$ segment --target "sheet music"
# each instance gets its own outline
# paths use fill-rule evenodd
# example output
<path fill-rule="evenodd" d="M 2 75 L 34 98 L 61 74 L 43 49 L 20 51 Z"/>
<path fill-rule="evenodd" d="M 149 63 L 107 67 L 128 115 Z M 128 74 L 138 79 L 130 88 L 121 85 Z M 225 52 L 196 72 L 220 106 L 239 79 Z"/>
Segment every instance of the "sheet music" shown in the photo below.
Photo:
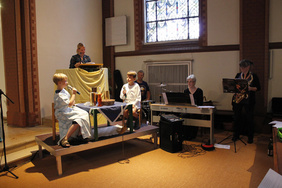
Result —
<path fill-rule="evenodd" d="M 267 173 L 258 187 L 259 188 L 281 188 L 282 186 L 282 176 L 273 170 L 271 169 L 269 169 Z"/>
<path fill-rule="evenodd" d="M 228 78 L 224 78 L 222 79 L 223 91 L 225 93 L 242 93 L 242 91 L 243 89 L 248 87 L 248 81 L 244 79 L 240 79 L 236 78 L 234 79 Z M 247 93 L 248 91 L 249 90 L 244 91 Z M 241 86 L 238 88 L 236 87 Z"/>
<path fill-rule="evenodd" d="M 162 95 L 163 95 L 163 99 L 165 104 L 168 104 L 168 100 L 165 92 L 163 92 Z"/>
<path fill-rule="evenodd" d="M 282 122 L 280 121 L 273 121 L 268 124 L 273 124 L 273 126 L 271 127 L 282 128 Z"/>
<path fill-rule="evenodd" d="M 226 149 L 230 149 L 230 145 L 216 144 L 214 144 L 214 147 L 219 148 Z"/>

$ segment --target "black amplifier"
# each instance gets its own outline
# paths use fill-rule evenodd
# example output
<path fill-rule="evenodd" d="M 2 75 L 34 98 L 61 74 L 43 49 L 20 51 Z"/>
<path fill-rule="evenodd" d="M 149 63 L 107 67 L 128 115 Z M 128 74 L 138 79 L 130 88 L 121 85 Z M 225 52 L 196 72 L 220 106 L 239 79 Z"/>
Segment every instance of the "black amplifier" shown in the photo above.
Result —
<path fill-rule="evenodd" d="M 172 153 L 177 152 L 182 150 L 182 140 L 183 142 L 182 135 L 182 124 L 184 120 L 180 118 L 173 114 L 163 114 L 165 115 L 161 115 L 160 122 L 159 121 L 160 129 L 160 148 L 164 150 Z"/>

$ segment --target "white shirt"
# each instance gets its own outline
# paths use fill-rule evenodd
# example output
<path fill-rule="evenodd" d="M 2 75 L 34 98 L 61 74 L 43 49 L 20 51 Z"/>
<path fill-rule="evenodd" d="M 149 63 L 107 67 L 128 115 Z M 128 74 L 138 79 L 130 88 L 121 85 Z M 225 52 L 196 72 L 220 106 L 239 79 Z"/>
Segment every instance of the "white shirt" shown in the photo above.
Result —
<path fill-rule="evenodd" d="M 137 107 L 139 110 L 141 106 L 141 91 L 139 85 L 137 83 L 133 83 L 135 84 L 131 86 L 127 83 L 125 84 L 124 84 L 120 92 L 120 98 L 124 100 L 124 102 L 129 104 L 133 104 L 133 107 Z M 123 93 L 123 90 L 126 90 L 126 98 L 125 95 Z"/>

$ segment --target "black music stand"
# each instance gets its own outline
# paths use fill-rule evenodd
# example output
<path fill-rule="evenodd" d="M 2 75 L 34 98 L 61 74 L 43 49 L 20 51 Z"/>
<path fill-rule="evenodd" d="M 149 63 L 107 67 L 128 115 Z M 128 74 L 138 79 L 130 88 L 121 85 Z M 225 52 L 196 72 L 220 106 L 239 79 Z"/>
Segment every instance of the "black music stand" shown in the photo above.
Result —
<path fill-rule="evenodd" d="M 236 86 L 236 85 L 240 85 L 241 89 L 242 88 L 248 87 L 248 81 L 244 79 L 235 79 L 223 78 L 222 82 L 223 88 L 223 92 L 226 93 L 240 93 L 240 92 Z M 236 141 L 239 140 L 245 145 L 248 145 L 239 137 L 235 139 L 232 138 L 233 144 L 234 142 L 235 153 L 237 152 L 236 149 Z M 219 144 L 228 139 L 233 136 L 231 135 L 228 136 L 219 142 L 217 143 Z"/>
<path fill-rule="evenodd" d="M 17 176 L 9 170 L 10 168 L 7 163 L 6 153 L 5 140 L 4 124 L 3 120 L 3 116 L 2 101 L 2 94 L 12 103 L 14 104 L 14 102 L 5 95 L 1 89 L 0 90 L 0 101 L 1 111 L 1 115 L 2 131 L 3 144 L 3 148 L 4 154 L 5 164 L 3 168 L 3 169 L 0 170 L 0 173 L 3 172 L 11 173 L 17 180 L 18 178 L 18 176 Z"/>
<path fill-rule="evenodd" d="M 247 145 L 239 136 L 235 141 L 232 137 L 233 144 L 234 142 L 235 154 L 236 152 L 236 141 L 239 140 L 245 145 Z M 228 139 L 233 136 L 231 135 L 228 136 L 219 142 L 217 143 L 219 144 Z"/>

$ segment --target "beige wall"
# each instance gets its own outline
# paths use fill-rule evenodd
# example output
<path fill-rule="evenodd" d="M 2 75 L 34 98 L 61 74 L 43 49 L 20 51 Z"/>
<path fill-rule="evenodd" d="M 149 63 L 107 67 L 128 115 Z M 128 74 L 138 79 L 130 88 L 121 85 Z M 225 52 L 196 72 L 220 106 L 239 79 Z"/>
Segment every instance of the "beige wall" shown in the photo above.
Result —
<path fill-rule="evenodd" d="M 120 57 L 116 58 L 116 69 L 120 70 L 125 83 L 126 73 L 129 70 L 136 70 L 143 69 L 145 72 L 145 66 L 144 61 L 153 60 L 151 61 L 174 60 L 182 60 L 193 59 L 193 72 L 197 78 L 197 86 L 203 89 L 204 93 L 208 100 L 213 100 L 217 106 L 218 109 L 227 110 L 231 110 L 231 94 L 223 94 L 222 83 L 222 78 L 233 78 L 238 70 L 239 55 L 239 51 L 234 51 L 230 52 L 221 52 L 199 53 L 191 53 L 175 54 L 159 55 L 124 57 Z M 226 1 L 224 0 L 214 0 L 211 4 L 208 0 L 208 45 L 220 45 L 239 44 L 239 1 L 235 0 Z M 133 0 L 115 0 L 115 16 L 126 15 L 129 21 L 127 27 L 129 29 L 128 38 L 134 37 L 134 14 L 133 10 L 124 7 L 133 7 Z M 134 51 L 134 43 L 131 39 L 127 46 L 115 46 L 116 52 L 127 51 Z"/>
<path fill-rule="evenodd" d="M 114 0 L 114 14 L 116 17 L 119 16 L 126 16 L 127 18 L 127 41 L 128 39 L 127 45 L 123 45 L 117 46 L 115 48 L 115 52 L 132 51 L 134 51 L 135 47 L 135 42 L 134 37 L 135 39 L 134 32 L 134 9 L 133 0 Z"/>
<path fill-rule="evenodd" d="M 281 20 L 282 16 L 282 1 L 280 0 L 270 0 L 270 13 L 269 15 L 270 19 L 269 24 L 270 29 L 269 30 L 269 41 L 272 42 L 282 42 L 282 24 Z"/>
<path fill-rule="evenodd" d="M 269 87 L 268 94 L 269 103 L 268 110 L 270 110 L 271 106 L 270 104 L 273 97 L 282 97 L 282 92 L 281 88 L 282 84 L 282 77 L 281 73 L 282 67 L 282 49 L 277 49 L 269 51 L 271 55 L 270 62 L 270 70 Z"/>
<path fill-rule="evenodd" d="M 222 45 L 239 44 L 239 0 L 228 0 L 230 1 L 222 0 L 213 0 L 212 3 L 208 0 L 208 45 Z M 116 46 L 115 50 L 116 52 L 129 51 L 134 51 L 135 46 L 134 35 L 134 9 L 133 0 L 115 0 L 115 4 L 114 6 L 115 16 L 119 16 L 126 15 L 127 19 L 128 45 Z"/>
<path fill-rule="evenodd" d="M 116 69 L 120 70 L 125 83 L 126 72 L 130 70 L 135 70 L 137 71 L 141 69 L 145 70 L 145 66 L 144 61 L 152 61 L 182 60 L 186 60 L 193 59 L 193 72 L 197 79 L 197 86 L 203 89 L 204 95 L 208 98 L 206 99 L 214 101 L 218 109 L 225 110 L 231 110 L 231 100 L 232 94 L 224 94 L 221 83 L 222 83 L 222 78 L 234 78 L 238 69 L 237 65 L 239 60 L 239 52 L 235 51 L 231 52 L 220 52 L 198 53 L 173 54 L 161 55 L 140 56 L 130 57 L 122 57 L 116 58 Z M 174 76 L 172 75 L 166 75 L 169 76 Z M 228 57 L 228 60 L 225 59 Z"/>
<path fill-rule="evenodd" d="M 197 78 L 197 86 L 202 88 L 204 90 L 204 94 L 209 100 L 213 100 L 218 109 L 231 110 L 231 94 L 223 94 L 222 92 L 221 79 L 225 77 L 233 78 L 238 70 L 239 55 L 239 51 L 234 51 L 232 52 L 220 52 L 175 54 L 142 56 L 128 57 L 120 57 L 116 58 L 116 68 L 120 70 L 125 81 L 126 72 L 130 69 L 137 70 L 141 69 L 145 70 L 145 66 L 144 61 L 152 60 L 177 60 L 194 59 L 193 66 L 193 72 Z M 214 0 L 212 1 L 208 1 L 208 46 L 219 45 L 228 45 L 239 44 L 239 0 Z M 129 21 L 127 26 L 128 30 L 128 35 L 129 41 L 128 45 L 115 47 L 116 52 L 129 51 L 134 51 L 134 21 L 134 13 L 132 9 L 126 7 L 133 7 L 133 0 L 115 0 L 115 16 L 126 15 Z M 282 42 L 282 21 L 281 23 L 282 15 L 281 9 L 282 7 L 282 1 L 278 0 L 270 0 L 270 29 L 269 34 L 270 42 Z M 273 72 L 272 77 L 269 81 L 269 103 L 272 97 L 282 97 L 282 90 L 277 86 L 281 83 L 282 79 L 280 72 L 281 68 L 282 50 L 273 50 L 272 67 Z"/>
<path fill-rule="evenodd" d="M 270 110 L 271 106 L 270 104 L 273 97 L 282 97 L 281 82 L 282 84 L 282 76 L 281 72 L 282 68 L 282 49 L 273 49 L 275 50 L 270 50 L 270 74 L 269 83 L 268 94 L 269 103 L 268 110 Z M 269 25 L 269 41 L 272 42 L 282 42 L 282 21 L 281 23 L 282 15 L 282 1 L 280 0 L 270 0 L 270 4 Z"/>
<path fill-rule="evenodd" d="M 5 79 L 4 66 L 3 49 L 2 31 L 2 24 L 1 24 L 0 25 L 0 89 L 5 93 L 6 93 L 5 84 Z M 7 117 L 7 106 L 6 101 L 7 103 L 6 97 L 3 96 L 2 99 L 3 116 L 3 117 Z M 0 23 L 1 23 L 1 2 L 0 0 Z"/>
<path fill-rule="evenodd" d="M 42 115 L 43 118 L 51 118 L 51 104 L 53 101 L 53 95 L 54 85 L 52 81 L 52 77 L 56 70 L 57 69 L 68 69 L 71 56 L 76 54 L 76 47 L 79 42 L 82 42 L 86 47 L 86 54 L 90 56 L 91 60 L 97 63 L 103 63 L 102 54 L 102 0 L 36 0 L 36 7 L 37 31 L 39 76 L 40 90 L 40 99 Z"/>
<path fill-rule="evenodd" d="M 239 1 L 237 0 L 213 0 L 211 1 L 207 1 L 207 9 L 208 14 L 207 18 L 208 28 L 208 44 L 209 46 L 216 45 L 226 45 L 239 44 Z"/>
<path fill-rule="evenodd" d="M 40 94 L 42 118 L 51 118 L 51 104 L 53 100 L 53 92 L 54 86 L 52 82 L 52 77 L 56 69 L 68 68 L 70 58 L 75 52 L 77 42 L 83 42 L 86 46 L 86 53 L 97 63 L 103 62 L 102 57 L 102 8 L 101 4 L 102 0 L 37 0 L 36 3 L 38 54 Z M 230 100 L 231 96 L 228 94 L 222 94 L 221 81 L 221 77 L 234 77 L 238 70 L 239 52 L 237 51 L 227 52 L 193 53 L 158 55 L 130 57 L 122 57 L 116 58 L 116 65 L 117 69 L 121 70 L 123 78 L 127 69 L 144 69 L 144 61 L 151 60 L 175 60 L 194 59 L 193 66 L 193 70 L 197 77 L 197 85 L 203 89 L 207 98 L 216 101 L 219 109 L 231 109 Z M 214 0 L 208 2 L 208 45 L 218 45 L 239 44 L 239 0 Z M 134 51 L 134 19 L 133 0 L 115 0 L 115 16 L 126 15 L 127 17 L 128 44 L 123 46 L 116 46 L 115 52 Z M 282 42 L 282 21 L 281 9 L 282 5 L 280 0 L 270 0 L 270 29 L 269 34 L 270 42 Z M 269 100 L 273 97 L 282 97 L 282 91 L 279 86 L 281 85 L 282 77 L 280 73 L 281 68 L 282 50 L 273 50 L 273 75 L 269 82 Z M 3 71 L 3 60 L 2 39 L 0 45 L 0 71 Z M 0 72 L 0 88 L 6 87 L 3 77 L 4 74 Z"/>

